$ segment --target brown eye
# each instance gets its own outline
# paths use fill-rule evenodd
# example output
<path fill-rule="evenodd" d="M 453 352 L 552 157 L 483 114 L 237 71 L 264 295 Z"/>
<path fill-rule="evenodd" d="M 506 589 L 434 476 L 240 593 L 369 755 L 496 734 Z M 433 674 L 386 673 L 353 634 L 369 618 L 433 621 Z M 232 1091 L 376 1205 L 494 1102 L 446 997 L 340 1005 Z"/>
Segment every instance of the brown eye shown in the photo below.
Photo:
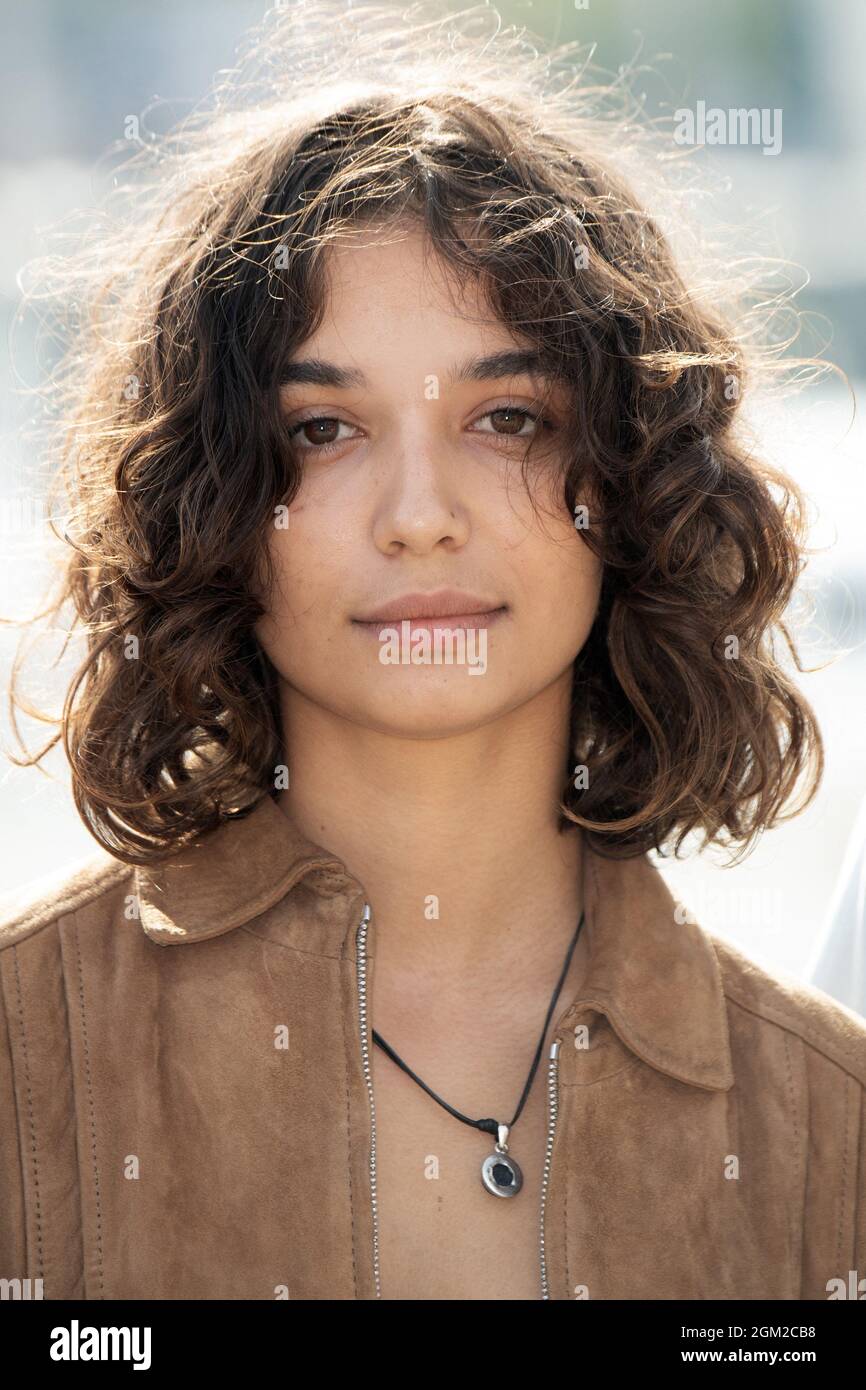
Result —
<path fill-rule="evenodd" d="M 340 437 L 339 433 L 341 426 L 349 427 L 346 422 L 336 417 L 311 417 L 296 424 L 290 431 L 289 436 L 292 441 L 297 443 L 301 453 L 322 454 L 344 442 L 349 436 Z"/>
<path fill-rule="evenodd" d="M 499 433 L 518 435 L 522 433 L 527 420 L 536 420 L 534 416 L 527 411 L 509 407 L 502 407 L 488 413 Z"/>
<path fill-rule="evenodd" d="M 303 421 L 290 432 L 293 438 L 302 433 L 305 440 L 311 444 L 327 444 L 336 442 L 340 422 L 334 418 L 319 417 L 315 419 Z"/>
<path fill-rule="evenodd" d="M 491 434 L 503 439 L 518 438 L 531 441 L 544 432 L 549 432 L 554 428 L 551 422 L 534 411 L 513 405 L 507 404 L 484 412 L 475 423 L 479 433 Z M 480 425 L 485 421 L 490 423 L 490 428 Z"/>

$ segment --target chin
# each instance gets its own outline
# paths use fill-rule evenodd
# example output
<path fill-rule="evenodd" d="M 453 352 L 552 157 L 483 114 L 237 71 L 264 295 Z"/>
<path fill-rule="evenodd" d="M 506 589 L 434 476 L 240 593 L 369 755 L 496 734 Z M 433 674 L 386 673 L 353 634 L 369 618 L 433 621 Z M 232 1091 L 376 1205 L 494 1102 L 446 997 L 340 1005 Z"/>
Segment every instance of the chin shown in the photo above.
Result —
<path fill-rule="evenodd" d="M 370 701 L 356 703 L 350 715 L 354 722 L 359 723 L 386 735 L 419 739 L 438 739 L 467 733 L 495 719 L 501 710 L 487 701 L 481 706 L 478 700 L 454 698 L 441 687 L 427 699 L 415 693 L 395 702 Z"/>

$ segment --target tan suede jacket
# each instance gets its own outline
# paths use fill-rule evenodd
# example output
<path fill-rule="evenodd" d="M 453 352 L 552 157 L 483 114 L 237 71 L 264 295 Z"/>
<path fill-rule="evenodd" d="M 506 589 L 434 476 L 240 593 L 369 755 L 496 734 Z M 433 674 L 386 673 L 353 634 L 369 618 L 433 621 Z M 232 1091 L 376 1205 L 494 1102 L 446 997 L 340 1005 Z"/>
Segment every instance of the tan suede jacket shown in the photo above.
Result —
<path fill-rule="evenodd" d="M 305 838 L 270 797 L 158 869 L 136 870 L 105 854 L 0 914 L 0 1279 L 41 1279 L 46 1299 L 371 1299 L 387 1294 L 389 1272 L 379 1259 L 369 995 L 375 958 L 375 918 L 364 930 L 366 891 L 335 856 Z M 538 1294 L 541 1299 L 819 1299 L 866 1296 L 866 1021 L 815 989 L 767 973 L 737 950 L 683 918 L 656 868 L 645 858 L 615 863 L 587 853 L 584 892 L 590 964 L 584 986 L 560 1011 L 547 1064 L 547 1143 L 538 1220 Z M 288 1028 L 289 1047 L 274 1046 L 280 1027 Z"/>

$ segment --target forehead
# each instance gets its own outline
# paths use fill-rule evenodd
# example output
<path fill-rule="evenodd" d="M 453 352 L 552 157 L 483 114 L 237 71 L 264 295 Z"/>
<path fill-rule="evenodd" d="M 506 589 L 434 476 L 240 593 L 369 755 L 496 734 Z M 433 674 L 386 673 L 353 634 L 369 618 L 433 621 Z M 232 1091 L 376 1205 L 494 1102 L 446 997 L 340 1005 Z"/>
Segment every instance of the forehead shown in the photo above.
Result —
<path fill-rule="evenodd" d="M 366 225 L 346 231 L 325 252 L 326 313 L 336 319 L 361 310 L 370 316 L 398 312 L 454 319 L 459 325 L 476 320 L 481 327 L 507 334 L 509 329 L 496 318 L 479 278 L 471 275 L 461 276 L 439 252 L 424 229 L 416 224 Z"/>
<path fill-rule="evenodd" d="M 442 375 L 450 384 L 529 375 L 540 385 L 566 385 L 561 368 L 531 340 L 521 336 L 495 314 L 477 277 L 459 277 L 420 228 L 390 225 L 354 228 L 328 249 L 325 260 L 326 298 L 321 323 L 296 350 L 283 375 L 284 385 L 301 384 L 363 389 L 380 368 L 400 376 L 405 372 Z"/>

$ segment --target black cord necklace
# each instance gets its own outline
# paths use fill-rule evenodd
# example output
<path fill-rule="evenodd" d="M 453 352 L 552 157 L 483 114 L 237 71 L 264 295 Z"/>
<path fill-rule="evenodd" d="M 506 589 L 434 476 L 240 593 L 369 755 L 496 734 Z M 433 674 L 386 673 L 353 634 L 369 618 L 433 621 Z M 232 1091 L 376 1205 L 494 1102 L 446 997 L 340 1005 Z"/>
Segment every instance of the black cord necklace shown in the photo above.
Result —
<path fill-rule="evenodd" d="M 510 1124 L 506 1125 L 489 1118 L 476 1120 L 466 1117 L 443 1100 L 413 1072 L 376 1031 L 372 1029 L 372 1038 L 381 1049 L 436 1101 L 451 1114 L 466 1124 L 496 1136 L 495 1152 L 486 1157 L 481 1167 L 481 1178 L 487 1191 L 499 1196 L 510 1197 L 520 1192 L 523 1182 L 522 1171 L 517 1163 L 508 1153 L 508 1135 L 521 1113 L 530 1090 L 540 1060 L 542 1048 L 552 1014 L 564 982 L 584 920 L 582 912 L 569 948 L 557 986 L 549 1006 L 533 1063 L 516 1112 Z"/>

